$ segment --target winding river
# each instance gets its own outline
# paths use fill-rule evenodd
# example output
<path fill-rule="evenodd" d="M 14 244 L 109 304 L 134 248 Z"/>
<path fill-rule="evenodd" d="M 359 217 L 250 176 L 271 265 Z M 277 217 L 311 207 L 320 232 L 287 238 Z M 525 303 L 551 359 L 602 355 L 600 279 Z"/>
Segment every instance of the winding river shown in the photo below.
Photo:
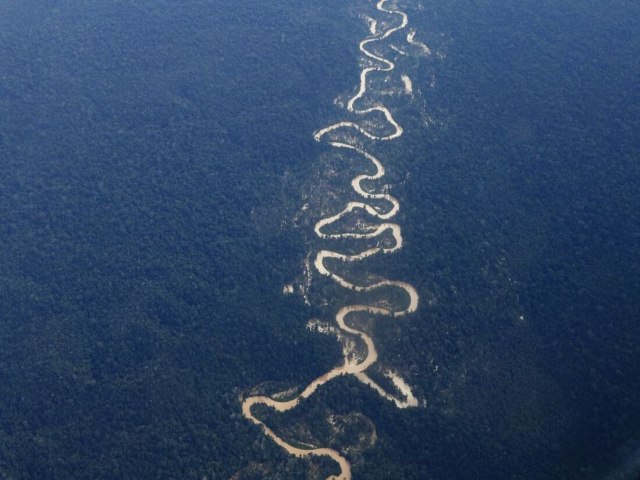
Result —
<path fill-rule="evenodd" d="M 397 392 L 390 393 L 368 376 L 367 369 L 377 362 L 378 355 L 374 341 L 371 336 L 349 324 L 348 320 L 351 315 L 358 313 L 396 318 L 410 314 L 418 308 L 419 296 L 415 288 L 407 282 L 392 280 L 383 280 L 362 284 L 353 282 L 338 274 L 331 266 L 347 262 L 357 262 L 378 254 L 392 253 L 402 248 L 403 242 L 400 225 L 389 221 L 398 213 L 400 206 L 398 200 L 384 191 L 377 193 L 364 188 L 362 183 L 378 180 L 385 176 L 385 169 L 380 160 L 360 146 L 349 143 L 340 134 L 345 131 L 356 132 L 366 139 L 372 141 L 390 141 L 403 135 L 403 130 L 387 107 L 379 103 L 363 109 L 357 106 L 366 94 L 371 74 L 395 70 L 395 63 L 375 53 L 369 47 L 375 42 L 380 42 L 408 26 L 408 16 L 394 6 L 388 6 L 389 0 L 379 0 L 375 9 L 393 19 L 393 26 L 381 31 L 380 21 L 369 18 L 369 27 L 371 35 L 360 42 L 359 49 L 369 64 L 361 70 L 358 92 L 347 102 L 347 110 L 353 114 L 363 116 L 375 113 L 382 114 L 386 122 L 383 129 L 387 134 L 380 134 L 351 121 L 342 121 L 318 130 L 314 135 L 316 141 L 326 141 L 331 147 L 355 153 L 368 161 L 375 169 L 374 174 L 361 174 L 352 179 L 351 186 L 360 199 L 349 202 L 340 212 L 319 220 L 314 229 L 317 236 L 325 240 L 350 239 L 374 239 L 390 232 L 393 242 L 379 242 L 380 246 L 370 247 L 356 254 L 345 254 L 326 249 L 320 250 L 315 257 L 314 267 L 322 275 L 328 277 L 341 286 L 354 292 L 370 292 L 381 289 L 394 288 L 404 292 L 405 302 L 400 306 L 390 306 L 382 302 L 371 305 L 355 304 L 341 307 L 334 320 L 342 334 L 360 338 L 366 348 L 364 358 L 354 358 L 345 351 L 342 364 L 313 380 L 295 397 L 285 401 L 266 396 L 250 396 L 242 402 L 242 413 L 245 418 L 261 427 L 265 435 L 290 454 L 298 457 L 323 456 L 333 459 L 340 466 L 340 474 L 328 478 L 335 480 L 348 480 L 352 478 L 350 463 L 340 452 L 331 448 L 293 445 L 280 437 L 253 413 L 253 405 L 261 404 L 281 413 L 295 408 L 305 399 L 309 398 L 322 385 L 341 375 L 351 375 L 400 408 L 417 407 L 420 403 L 407 383 L 395 372 L 383 370 L 383 375 L 389 379 Z M 327 228 L 352 212 L 364 213 L 381 223 L 363 226 L 356 232 L 326 233 Z M 428 53 L 428 47 L 414 39 L 415 31 L 411 30 L 406 37 L 407 42 Z"/>

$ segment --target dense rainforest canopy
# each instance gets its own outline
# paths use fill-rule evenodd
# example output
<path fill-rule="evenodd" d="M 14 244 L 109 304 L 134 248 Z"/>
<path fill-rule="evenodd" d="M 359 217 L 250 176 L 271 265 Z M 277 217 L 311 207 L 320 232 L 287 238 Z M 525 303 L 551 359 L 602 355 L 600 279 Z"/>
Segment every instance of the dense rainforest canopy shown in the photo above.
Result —
<path fill-rule="evenodd" d="M 318 302 L 307 305 L 299 295 L 282 296 L 283 286 L 299 280 L 318 211 L 301 207 L 330 182 L 322 160 L 326 148 L 314 142 L 311 133 L 342 115 L 334 97 L 352 93 L 358 83 L 358 42 L 369 33 L 363 14 L 372 11 L 372 2 L 306 1 L 131 0 L 74 2 L 4 1 L 0 12 L 0 479 L 8 479 L 273 478 L 323 478 L 335 468 L 330 462 L 291 459 L 240 415 L 240 399 L 259 383 L 272 392 L 303 384 L 334 365 L 341 356 L 335 339 L 307 330 L 307 320 L 326 313 Z M 392 104 L 406 134 L 395 143 L 382 146 L 393 195 L 401 199 L 405 248 L 392 259 L 374 260 L 370 267 L 415 284 L 423 299 L 419 312 L 400 322 L 375 322 L 372 327 L 386 362 L 405 374 L 428 406 L 401 412 L 352 379 L 342 379 L 322 390 L 297 413 L 272 419 L 324 434 L 323 414 L 362 412 L 351 434 L 376 427 L 377 444 L 352 455 L 355 479 L 636 479 L 640 471 L 640 177 L 639 4 L 630 0 L 604 2 L 459 0 L 444 2 L 401 0 L 415 27 L 435 54 L 425 59 L 403 58 L 397 68 L 411 74 L 415 96 Z M 334 293 L 325 284 L 315 282 L 315 299 Z"/>

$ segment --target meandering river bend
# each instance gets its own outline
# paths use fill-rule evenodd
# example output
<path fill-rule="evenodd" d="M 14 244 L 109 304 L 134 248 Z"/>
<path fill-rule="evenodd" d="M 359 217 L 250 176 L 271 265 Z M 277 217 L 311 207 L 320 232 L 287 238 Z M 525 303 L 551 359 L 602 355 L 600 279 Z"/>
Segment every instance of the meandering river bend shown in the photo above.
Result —
<path fill-rule="evenodd" d="M 365 347 L 363 358 L 354 358 L 345 350 L 342 364 L 313 380 L 295 397 L 285 401 L 267 396 L 250 396 L 242 401 L 242 414 L 246 419 L 261 427 L 265 435 L 290 454 L 298 457 L 323 456 L 333 459 L 340 466 L 340 474 L 328 478 L 332 480 L 348 480 L 352 478 L 351 467 L 346 457 L 336 450 L 324 447 L 303 448 L 287 442 L 261 420 L 254 415 L 252 408 L 259 403 L 282 413 L 295 408 L 305 399 L 309 398 L 322 385 L 341 375 L 351 375 L 400 408 L 415 407 L 420 404 L 407 383 L 395 372 L 383 371 L 395 388 L 395 393 L 389 392 L 367 375 L 367 370 L 378 361 L 378 355 L 373 337 L 349 324 L 349 317 L 359 312 L 373 316 L 402 317 L 415 311 L 419 304 L 419 296 L 415 288 L 407 282 L 392 280 L 382 280 L 371 283 L 356 283 L 340 275 L 331 266 L 346 262 L 357 262 L 378 254 L 392 253 L 402 248 L 403 242 L 400 226 L 390 220 L 399 212 L 399 201 L 385 191 L 375 192 L 363 187 L 363 183 L 382 179 L 385 175 L 385 169 L 381 161 L 345 134 L 356 133 L 369 141 L 391 141 L 403 135 L 403 130 L 388 108 L 380 103 L 364 108 L 358 108 L 368 91 L 370 75 L 391 72 L 396 68 L 394 62 L 374 52 L 371 48 L 375 42 L 382 42 L 408 26 L 408 15 L 386 0 L 378 0 L 376 10 L 388 21 L 369 19 L 370 35 L 359 43 L 359 49 L 366 60 L 366 65 L 360 72 L 358 91 L 349 100 L 346 106 L 348 111 L 356 116 L 383 115 L 385 124 L 366 128 L 353 121 L 341 121 L 318 130 L 314 135 L 316 142 L 326 141 L 331 147 L 355 153 L 371 163 L 375 170 L 374 174 L 361 174 L 352 179 L 351 185 L 360 200 L 350 202 L 339 212 L 319 220 L 315 225 L 314 231 L 319 238 L 325 240 L 351 239 L 358 240 L 379 238 L 390 233 L 394 243 L 381 242 L 356 254 L 345 254 L 327 249 L 320 250 L 315 257 L 314 266 L 317 271 L 347 289 L 357 292 L 371 292 L 381 289 L 394 288 L 404 292 L 405 304 L 389 306 L 385 303 L 348 305 L 340 308 L 334 319 L 341 334 L 360 338 Z M 356 231 L 337 233 L 326 233 L 329 227 L 353 212 L 365 214 L 381 223 L 374 225 L 363 225 Z M 406 41 L 428 54 L 430 48 L 415 39 L 415 31 L 411 29 L 406 36 Z M 382 23 L 390 27 L 380 28 Z"/>

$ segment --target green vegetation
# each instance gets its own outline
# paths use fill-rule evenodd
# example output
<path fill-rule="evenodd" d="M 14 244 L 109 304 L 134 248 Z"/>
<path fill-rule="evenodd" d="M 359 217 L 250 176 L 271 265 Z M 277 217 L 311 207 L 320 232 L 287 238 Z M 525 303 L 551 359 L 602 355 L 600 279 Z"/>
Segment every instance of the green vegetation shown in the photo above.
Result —
<path fill-rule="evenodd" d="M 189 0 L 178 2 L 9 2 L 0 8 L 0 417 L 0 479 L 227 479 L 239 471 L 241 478 L 323 478 L 336 469 L 330 461 L 291 459 L 241 417 L 239 398 L 264 381 L 300 386 L 333 366 L 341 354 L 336 340 L 305 329 L 308 318 L 330 319 L 331 308 L 307 307 L 298 296 L 282 296 L 282 287 L 298 276 L 312 241 L 311 226 L 325 188 L 340 190 L 350 169 L 313 142 L 311 133 L 341 115 L 332 98 L 353 89 L 357 81 L 357 43 L 368 31 L 356 14 L 371 7 L 367 2 L 216 2 Z M 399 61 L 421 92 L 414 100 L 399 97 L 395 106 L 406 134 L 395 143 L 375 146 L 400 200 L 405 248 L 395 256 L 372 259 L 366 270 L 409 281 L 418 288 L 423 302 L 418 313 L 400 321 L 369 320 L 383 363 L 403 373 L 429 407 L 401 412 L 352 379 L 337 379 L 295 411 L 282 416 L 265 411 L 265 420 L 300 441 L 348 448 L 350 440 L 376 426 L 377 444 L 350 451 L 355 479 L 474 479 L 599 479 L 615 473 L 625 480 L 637 477 L 640 422 L 640 296 L 640 123 L 637 78 L 639 6 L 629 0 L 607 2 L 455 0 L 407 6 L 418 36 L 445 58 Z M 341 300 L 348 294 L 315 277 L 311 297 Z M 363 413 L 337 437 L 324 418 Z M 308 194 L 316 201 L 309 211 L 292 222 Z M 319 176 L 326 165 L 336 166 L 337 177 Z"/>

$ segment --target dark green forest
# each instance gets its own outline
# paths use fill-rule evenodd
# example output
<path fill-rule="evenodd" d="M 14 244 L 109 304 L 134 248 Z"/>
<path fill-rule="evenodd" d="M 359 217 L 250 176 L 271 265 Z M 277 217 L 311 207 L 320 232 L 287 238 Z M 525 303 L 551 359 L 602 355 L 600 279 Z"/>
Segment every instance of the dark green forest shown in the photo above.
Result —
<path fill-rule="evenodd" d="M 318 214 L 313 208 L 293 222 L 309 195 L 319 189 L 327 147 L 313 141 L 312 132 L 343 117 L 333 98 L 354 92 L 358 79 L 358 42 L 369 33 L 361 14 L 374 15 L 373 2 L 168 0 L 8 1 L 0 4 L 0 479 L 133 479 L 324 478 L 337 468 L 328 461 L 291 459 L 241 416 L 240 399 L 258 385 L 271 392 L 305 384 L 341 359 L 337 341 L 304 328 L 310 318 L 329 320 L 328 309 L 282 294 L 282 286 L 300 277 Z M 326 438 L 326 414 L 363 414 L 350 434 L 376 427 L 377 443 L 350 456 L 355 479 L 635 480 L 640 474 L 640 234 L 640 5 L 631 1 L 401 1 L 417 34 L 435 53 L 428 58 L 402 57 L 396 68 L 412 77 L 417 96 L 390 104 L 406 133 L 399 141 L 374 147 L 386 166 L 393 193 L 400 201 L 405 247 L 399 254 L 371 261 L 366 267 L 416 285 L 423 302 L 418 312 L 403 320 L 371 322 L 383 361 L 404 374 L 428 406 L 400 411 L 351 378 L 338 379 L 290 415 L 265 414 L 278 427 L 294 425 Z M 313 295 L 341 295 L 320 280 L 313 285 Z"/>

